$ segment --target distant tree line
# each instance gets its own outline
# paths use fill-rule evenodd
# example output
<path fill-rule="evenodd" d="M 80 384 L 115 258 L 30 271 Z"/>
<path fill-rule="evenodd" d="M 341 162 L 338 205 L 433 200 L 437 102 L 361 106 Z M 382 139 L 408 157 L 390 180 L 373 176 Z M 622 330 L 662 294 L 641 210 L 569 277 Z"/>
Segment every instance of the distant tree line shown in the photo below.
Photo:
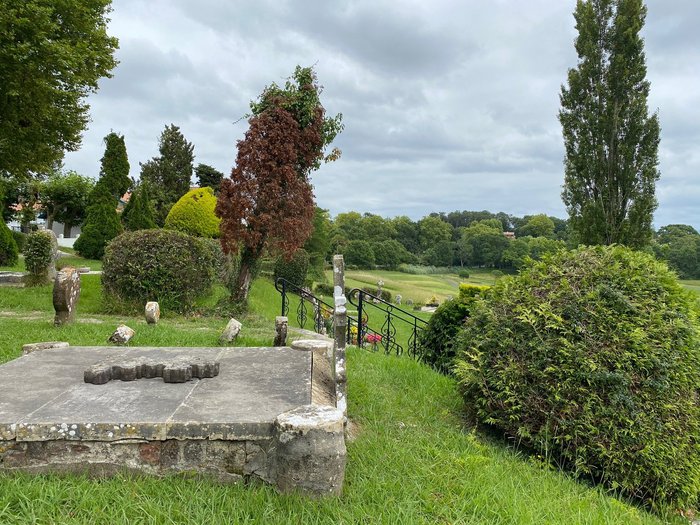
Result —
<path fill-rule="evenodd" d="M 478 267 L 511 270 L 520 269 L 528 258 L 538 260 L 545 254 L 564 248 L 574 248 L 580 244 L 567 220 L 543 214 L 516 216 L 504 212 L 470 211 L 434 212 L 416 221 L 406 216 L 387 218 L 371 213 L 345 212 L 331 218 L 327 211 L 317 208 L 314 223 L 314 233 L 304 247 L 319 268 L 334 253 L 343 253 L 347 264 L 361 268 L 375 268 L 397 269 L 402 263 L 446 267 Z M 700 278 L 700 234 L 690 225 L 667 225 L 655 232 L 650 244 L 643 249 L 666 261 L 683 279 Z"/>

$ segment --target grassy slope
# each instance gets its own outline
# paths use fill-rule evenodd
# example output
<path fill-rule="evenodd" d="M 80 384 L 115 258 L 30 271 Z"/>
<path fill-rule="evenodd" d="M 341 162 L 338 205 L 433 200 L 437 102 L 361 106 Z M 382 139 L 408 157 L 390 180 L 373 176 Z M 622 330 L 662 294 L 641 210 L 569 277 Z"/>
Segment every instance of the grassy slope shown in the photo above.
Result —
<path fill-rule="evenodd" d="M 0 475 L 0 523 L 283 523 L 597 523 L 661 524 L 658 519 L 523 458 L 503 447 L 464 430 L 460 420 L 461 401 L 454 382 L 412 361 L 353 349 L 349 350 L 349 415 L 359 430 L 357 439 L 348 444 L 348 463 L 344 497 L 321 501 L 277 494 L 272 488 L 255 483 L 251 486 L 223 486 L 207 480 L 179 477 L 164 480 L 125 476 L 96 482 L 79 477 Z M 65 339 L 73 344 L 102 345 L 118 322 L 126 322 L 137 330 L 136 345 L 214 346 L 226 319 L 165 316 L 157 326 L 147 326 L 141 318 L 103 315 L 98 276 L 83 276 L 78 323 L 60 328 L 52 327 L 51 286 L 32 289 L 0 288 L 0 362 L 19 356 L 22 342 Z M 279 315 L 279 296 L 270 282 L 259 280 L 254 285 L 250 304 L 256 313 L 244 318 L 244 344 L 268 344 L 274 315 Z"/>
<path fill-rule="evenodd" d="M 455 523 L 496 524 L 533 523 L 648 524 L 661 523 L 658 519 L 560 475 L 524 460 L 501 446 L 487 443 L 462 428 L 459 418 L 461 402 L 452 381 L 408 359 L 388 357 L 353 349 L 349 353 L 349 414 L 359 429 L 358 437 L 349 444 L 345 492 L 342 498 L 319 501 L 275 493 L 272 488 L 258 484 L 250 486 L 225 486 L 201 479 L 173 477 L 164 481 L 146 477 L 123 477 L 95 482 L 79 477 L 0 475 L 0 523 L 149 523 Z"/>

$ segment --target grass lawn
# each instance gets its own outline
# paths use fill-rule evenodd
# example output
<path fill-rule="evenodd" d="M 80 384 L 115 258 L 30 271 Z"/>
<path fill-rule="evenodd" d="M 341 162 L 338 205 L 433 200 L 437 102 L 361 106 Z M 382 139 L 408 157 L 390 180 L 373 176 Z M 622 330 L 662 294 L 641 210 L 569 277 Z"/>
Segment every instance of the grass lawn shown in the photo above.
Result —
<path fill-rule="evenodd" d="M 460 419 L 461 402 L 453 381 L 409 359 L 384 356 L 350 348 L 348 358 L 349 413 L 358 436 L 348 444 L 348 459 L 344 495 L 338 499 L 312 500 L 293 495 L 278 495 L 273 488 L 260 484 L 225 486 L 206 479 L 178 476 L 161 479 L 126 475 L 99 481 L 73 476 L 0 474 L 0 524 L 47 523 L 76 524 L 103 523 L 117 524 L 218 523 L 376 523 L 401 524 L 424 523 L 504 524 L 524 523 L 583 524 L 659 524 L 664 522 L 640 510 L 543 467 L 465 429 Z"/>
<path fill-rule="evenodd" d="M 0 524 L 42 524 L 305 523 L 382 523 L 393 524 L 434 523 L 484 524 L 639 524 L 686 523 L 678 517 L 662 519 L 550 469 L 492 439 L 466 428 L 462 420 L 462 401 L 454 381 L 410 359 L 386 356 L 352 347 L 348 351 L 348 397 L 353 439 L 348 442 L 348 463 L 343 497 L 315 501 L 295 495 L 278 495 L 273 488 L 258 482 L 229 486 L 195 476 L 174 476 L 163 479 L 125 474 L 111 479 L 92 480 L 79 476 L 0 474 Z M 126 322 L 138 332 L 132 343 L 142 346 L 215 346 L 227 318 L 165 313 L 158 325 L 148 326 L 141 316 L 107 315 L 102 301 L 99 275 L 83 275 L 77 323 L 55 329 L 52 324 L 51 286 L 32 288 L 0 288 L 0 363 L 20 356 L 22 343 L 62 339 L 76 345 L 102 345 L 119 322 Z M 242 318 L 244 329 L 237 344 L 251 346 L 270 344 L 281 299 L 269 279 L 255 281 L 250 301 L 251 313 Z M 398 289 L 423 289 L 425 276 L 380 272 L 385 284 L 394 277 Z M 212 306 L 223 292 L 219 287 L 202 306 Z M 408 277 L 404 286 L 398 276 Z"/>
<path fill-rule="evenodd" d="M 426 303 L 432 296 L 436 296 L 441 303 L 449 296 L 455 297 L 458 293 L 459 284 L 463 282 L 482 285 L 491 285 L 496 281 L 490 270 L 474 269 L 468 269 L 471 276 L 467 279 L 462 279 L 456 274 L 440 274 L 418 275 L 404 273 L 395 271 L 375 270 L 346 270 L 346 285 L 352 288 L 368 286 L 375 289 L 379 280 L 384 282 L 384 289 L 390 291 L 393 297 L 400 294 L 404 303 L 408 298 L 415 303 Z M 332 273 L 328 271 L 328 280 L 332 283 Z"/>

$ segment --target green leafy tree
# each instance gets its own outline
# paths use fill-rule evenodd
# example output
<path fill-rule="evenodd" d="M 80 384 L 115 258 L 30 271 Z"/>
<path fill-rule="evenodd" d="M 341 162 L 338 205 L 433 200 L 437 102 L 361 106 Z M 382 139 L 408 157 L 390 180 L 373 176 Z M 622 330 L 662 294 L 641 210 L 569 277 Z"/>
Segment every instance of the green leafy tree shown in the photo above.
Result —
<path fill-rule="evenodd" d="M 331 240 L 330 236 L 332 227 L 328 211 L 315 206 L 313 224 L 313 232 L 304 245 L 304 248 L 309 256 L 309 275 L 313 280 L 323 282 L 325 281 L 324 266 L 330 251 L 331 245 Z"/>
<path fill-rule="evenodd" d="M 155 208 L 155 220 L 158 225 L 163 226 L 170 209 L 179 198 L 189 191 L 193 171 L 194 153 L 194 146 L 185 139 L 178 126 L 172 125 L 166 126 L 159 139 L 159 156 L 153 158 L 145 163 L 141 164 L 141 180 L 148 182 Z"/>
<path fill-rule="evenodd" d="M 394 238 L 398 241 L 411 253 L 416 254 L 420 252 L 419 233 L 419 225 L 406 216 L 397 216 L 392 221 L 392 230 L 394 233 Z"/>
<path fill-rule="evenodd" d="M 60 2 L 44 0 L 0 0 L 0 125 L 0 173 L 8 173 L 25 178 L 32 172 L 49 172 L 63 156 L 65 151 L 76 151 L 89 118 L 87 96 L 97 91 L 99 78 L 111 76 L 110 72 L 117 64 L 113 54 L 118 47 L 117 39 L 107 35 L 108 15 L 111 9 L 111 0 L 64 0 Z"/>
<path fill-rule="evenodd" d="M 108 188 L 98 182 L 90 197 L 91 204 L 88 209 L 86 221 L 81 234 L 74 244 L 74 248 L 81 256 L 91 259 L 102 259 L 107 243 L 124 231 L 116 211 L 117 203 Z"/>
<path fill-rule="evenodd" d="M 365 233 L 362 214 L 352 211 L 351 212 L 341 213 L 336 216 L 333 222 L 334 229 L 346 240 L 360 240 L 365 238 Z"/>
<path fill-rule="evenodd" d="M 70 237 L 72 228 L 82 223 L 87 214 L 88 199 L 95 185 L 94 179 L 82 176 L 72 170 L 66 173 L 54 173 L 41 185 L 41 200 L 47 215 L 47 228 L 51 229 L 54 221 L 64 223 L 64 237 Z"/>
<path fill-rule="evenodd" d="M 152 229 L 157 227 L 153 217 L 153 210 L 148 189 L 148 183 L 142 182 L 132 193 L 130 200 L 123 212 L 121 218 L 124 225 L 127 230 L 132 231 L 147 229 Z"/>
<path fill-rule="evenodd" d="M 538 214 L 528 218 L 527 222 L 515 232 L 517 237 L 523 237 L 527 236 L 536 237 L 551 237 L 554 235 L 555 227 L 554 221 L 545 214 Z"/>
<path fill-rule="evenodd" d="M 428 216 L 418 221 L 419 235 L 419 246 L 422 251 L 426 251 L 444 241 L 451 241 L 452 237 L 453 229 L 452 225 L 435 216 Z"/>
<path fill-rule="evenodd" d="M 655 250 L 657 257 L 666 260 L 671 267 L 678 273 L 680 277 L 685 279 L 700 278 L 700 235 L 691 225 L 673 224 L 662 227 L 657 231 Z"/>
<path fill-rule="evenodd" d="M 115 199 L 121 198 L 127 191 L 130 187 L 132 183 L 129 177 L 130 166 L 128 160 L 127 152 L 124 137 L 113 132 L 104 137 L 105 149 L 104 155 L 101 159 L 100 180 Z"/>
<path fill-rule="evenodd" d="M 361 221 L 364 232 L 365 239 L 371 241 L 383 241 L 388 240 L 393 237 L 392 222 L 378 215 L 367 213 L 365 213 Z"/>
<path fill-rule="evenodd" d="M 350 240 L 344 247 L 344 251 L 343 253 L 346 264 L 363 268 L 373 268 L 376 262 L 374 251 L 370 242 L 363 240 Z"/>
<path fill-rule="evenodd" d="M 621 244 L 638 247 L 648 244 L 651 238 L 653 213 L 656 208 L 655 185 L 659 178 L 658 163 L 659 123 L 657 114 L 649 115 L 647 101 L 650 85 L 647 80 L 643 40 L 640 35 L 646 16 L 646 8 L 641 0 L 578 0 L 574 15 L 578 34 L 575 45 L 579 60 L 577 67 L 568 71 L 568 87 L 562 86 L 559 119 L 562 125 L 565 148 L 565 181 L 562 197 L 569 213 L 571 226 L 583 244 Z"/>
<path fill-rule="evenodd" d="M 461 229 L 461 236 L 458 242 L 458 250 L 462 257 L 467 260 L 469 265 L 494 267 L 499 265 L 502 259 L 503 253 L 508 246 L 509 241 L 503 234 L 500 221 L 493 219 L 474 222 L 468 227 Z"/>
<path fill-rule="evenodd" d="M 215 194 L 218 194 L 221 182 L 223 180 L 224 174 L 213 167 L 206 164 L 201 163 L 196 166 L 195 171 L 199 187 L 209 187 L 213 189 Z"/>
<path fill-rule="evenodd" d="M 280 251 L 288 258 L 304 244 L 313 231 L 314 203 L 309 174 L 319 168 L 322 162 L 336 160 L 341 153 L 335 147 L 327 156 L 324 151 L 342 129 L 341 116 L 327 117 L 320 101 L 321 88 L 318 84 L 313 69 L 298 67 L 283 88 L 273 83 L 265 89 L 259 99 L 251 103 L 250 127 L 243 140 L 239 141 L 236 165 L 229 178 L 222 182 L 216 213 L 222 219 L 221 228 L 222 248 L 227 255 L 239 255 L 238 276 L 232 280 L 231 301 L 242 307 L 246 305 L 255 266 L 265 250 Z"/>

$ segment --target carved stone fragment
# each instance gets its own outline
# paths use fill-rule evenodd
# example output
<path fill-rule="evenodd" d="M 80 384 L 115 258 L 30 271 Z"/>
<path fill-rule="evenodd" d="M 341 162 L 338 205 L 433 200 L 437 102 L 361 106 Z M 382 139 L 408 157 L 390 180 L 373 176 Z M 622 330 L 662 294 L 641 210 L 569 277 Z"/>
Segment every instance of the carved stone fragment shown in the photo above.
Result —
<path fill-rule="evenodd" d="M 219 362 L 204 360 L 198 357 L 179 358 L 168 361 L 158 361 L 147 358 L 140 358 L 115 362 L 102 362 L 91 366 L 84 371 L 84 382 L 101 385 L 113 380 L 132 381 L 143 378 L 149 378 L 162 377 L 165 383 L 183 383 L 195 378 L 200 379 L 218 376 L 220 366 Z"/>
<path fill-rule="evenodd" d="M 71 267 L 66 267 L 57 273 L 54 281 L 53 296 L 53 304 L 55 311 L 54 325 L 59 326 L 73 321 L 77 302 L 80 295 L 80 276 L 76 269 Z"/>

